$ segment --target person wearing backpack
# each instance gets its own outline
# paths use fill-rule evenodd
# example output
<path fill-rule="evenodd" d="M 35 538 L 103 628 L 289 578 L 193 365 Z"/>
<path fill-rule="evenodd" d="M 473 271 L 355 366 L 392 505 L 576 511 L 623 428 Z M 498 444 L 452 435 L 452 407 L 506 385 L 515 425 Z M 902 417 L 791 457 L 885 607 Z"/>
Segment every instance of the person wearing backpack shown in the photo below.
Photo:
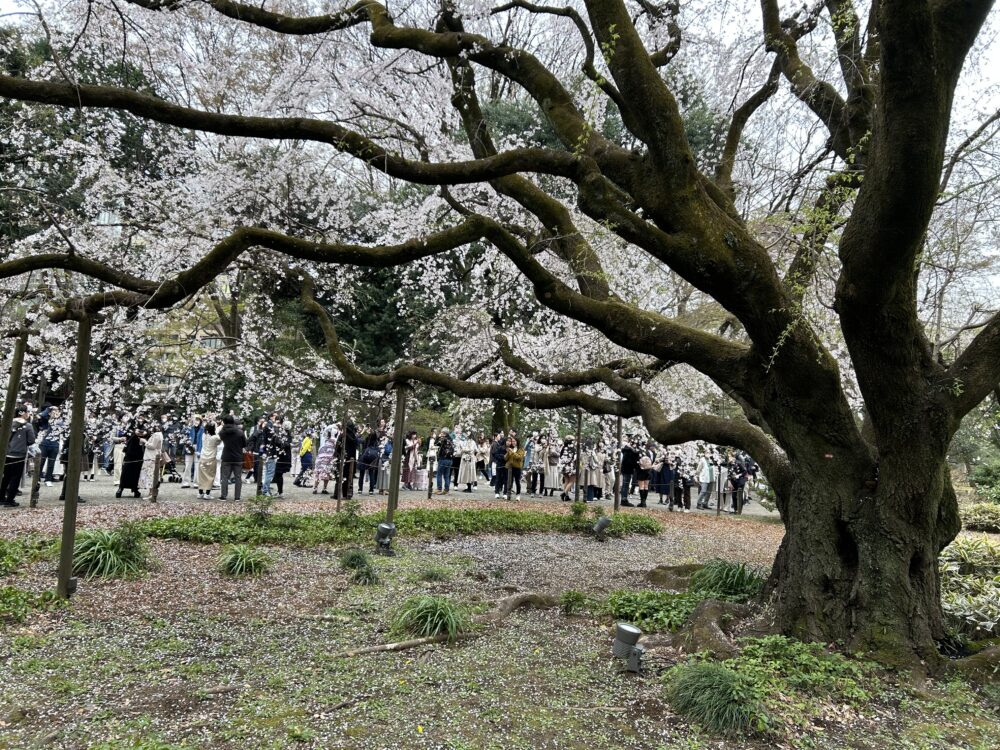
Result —
<path fill-rule="evenodd" d="M 11 432 L 7 449 L 2 479 L 0 483 L 0 505 L 7 507 L 19 507 L 16 497 L 27 459 L 28 448 L 35 443 L 36 435 L 33 427 L 28 420 L 28 408 L 23 405 L 18 405 L 15 409 L 15 415 L 11 428 Z"/>
<path fill-rule="evenodd" d="M 449 494 L 450 490 L 452 464 L 454 456 L 454 444 L 446 428 L 442 428 L 439 433 L 437 443 L 437 458 L 436 481 L 437 489 L 436 494 L 441 495 Z"/>

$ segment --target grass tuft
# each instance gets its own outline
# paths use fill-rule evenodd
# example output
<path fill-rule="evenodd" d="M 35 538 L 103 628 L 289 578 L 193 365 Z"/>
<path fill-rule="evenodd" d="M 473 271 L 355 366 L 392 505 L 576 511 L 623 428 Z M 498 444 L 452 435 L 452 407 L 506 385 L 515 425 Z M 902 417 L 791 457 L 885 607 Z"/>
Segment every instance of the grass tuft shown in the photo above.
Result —
<path fill-rule="evenodd" d="M 246 544 L 236 544 L 226 548 L 220 556 L 219 561 L 219 567 L 221 572 L 226 575 L 235 577 L 244 576 L 257 576 L 267 572 L 272 564 L 272 560 L 270 556 Z"/>
<path fill-rule="evenodd" d="M 87 530 L 80 532 L 75 541 L 73 553 L 73 573 L 89 579 L 97 577 L 114 578 L 135 576 L 145 571 L 150 564 L 148 546 L 140 526 L 136 524 L 124 524 L 115 530 Z"/>
<path fill-rule="evenodd" d="M 718 559 L 710 561 L 692 575 L 690 582 L 690 591 L 732 601 L 745 601 L 753 598 L 759 594 L 765 582 L 765 578 L 757 568 L 744 563 Z"/>
<path fill-rule="evenodd" d="M 715 733 L 732 737 L 761 732 L 766 729 L 768 720 L 760 704 L 760 698 L 752 683 L 734 670 L 721 664 L 709 662 L 694 662 L 674 667 L 668 674 L 667 694 L 672 706 L 681 715 Z"/>
<path fill-rule="evenodd" d="M 448 640 L 453 640 L 470 629 L 471 621 L 467 610 L 463 605 L 458 604 L 443 596 L 419 595 L 405 600 L 400 607 L 393 621 L 393 630 L 398 633 L 422 637 L 429 637 L 441 635 L 447 635 Z"/>
<path fill-rule="evenodd" d="M 354 568 L 354 571 L 351 577 L 352 582 L 361 585 L 376 585 L 380 583 L 380 577 L 377 569 L 373 563 L 369 561 L 369 564 Z"/>
<path fill-rule="evenodd" d="M 339 559 L 341 567 L 346 570 L 357 570 L 366 567 L 373 567 L 373 562 L 371 556 L 364 550 L 357 548 L 352 548 L 342 552 Z"/>

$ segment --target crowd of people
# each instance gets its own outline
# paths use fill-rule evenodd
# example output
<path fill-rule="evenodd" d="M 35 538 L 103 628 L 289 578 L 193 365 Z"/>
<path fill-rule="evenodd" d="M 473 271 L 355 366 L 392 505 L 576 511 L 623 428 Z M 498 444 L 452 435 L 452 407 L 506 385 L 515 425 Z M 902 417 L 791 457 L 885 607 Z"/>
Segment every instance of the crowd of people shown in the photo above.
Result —
<path fill-rule="evenodd" d="M 337 493 L 349 499 L 355 492 L 382 493 L 389 491 L 393 445 L 391 427 L 384 421 L 360 428 L 352 422 L 296 431 L 287 417 L 276 411 L 261 415 L 247 430 L 236 415 L 195 415 L 183 420 L 168 412 L 157 418 L 123 412 L 101 419 L 88 419 L 81 460 L 83 481 L 93 481 L 100 471 L 117 480 L 116 498 L 127 492 L 137 499 L 165 480 L 197 490 L 199 498 L 241 499 L 245 482 L 254 482 L 256 493 L 283 498 L 286 474 L 294 474 L 293 484 L 319 494 Z M 497 498 L 558 497 L 566 503 L 577 497 L 588 503 L 613 498 L 617 488 L 621 506 L 646 507 L 652 493 L 671 510 L 708 509 L 713 499 L 727 512 L 740 512 L 759 473 L 756 463 L 744 453 L 700 446 L 695 461 L 639 436 L 629 436 L 619 449 L 610 441 L 588 438 L 578 446 L 576 436 L 533 431 L 523 441 L 515 430 L 469 436 L 458 426 L 422 436 L 415 430 L 406 431 L 401 450 L 401 487 L 407 490 L 474 493 L 486 488 Z M 37 483 L 51 487 L 57 479 L 55 463 L 68 464 L 69 424 L 59 407 L 48 405 L 37 411 L 27 402 L 17 406 L 0 492 L 0 504 L 14 507 L 23 489 L 25 468 L 38 461 Z"/>

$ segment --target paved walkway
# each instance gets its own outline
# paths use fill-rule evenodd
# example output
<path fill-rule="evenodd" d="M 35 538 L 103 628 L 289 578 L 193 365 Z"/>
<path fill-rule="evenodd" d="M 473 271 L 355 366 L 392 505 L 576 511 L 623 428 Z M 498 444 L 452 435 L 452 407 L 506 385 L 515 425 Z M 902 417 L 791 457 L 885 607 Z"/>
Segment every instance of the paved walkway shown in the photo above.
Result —
<path fill-rule="evenodd" d="M 120 499 L 114 498 L 117 485 L 113 478 L 103 473 L 92 482 L 81 481 L 79 494 L 91 505 L 133 504 L 137 501 L 128 494 Z M 211 500 L 199 500 L 197 488 L 184 488 L 178 483 L 162 482 L 160 488 L 158 500 L 162 503 L 220 503 L 219 490 L 213 490 Z M 284 501 L 301 501 L 328 498 L 333 500 L 332 487 L 329 495 L 313 495 L 311 489 L 295 487 L 292 483 L 291 475 L 286 475 Z M 454 489 L 445 497 L 460 500 L 494 500 L 494 494 L 491 487 L 482 483 L 470 493 Z M 40 491 L 39 508 L 62 506 L 59 497 L 61 486 L 58 482 L 47 488 L 43 483 Z M 777 512 L 769 512 L 755 500 L 744 507 L 744 515 L 778 518 Z M 426 490 L 415 492 L 400 490 L 400 505 L 405 507 L 406 501 L 428 497 Z M 17 497 L 22 507 L 14 509 L 0 508 L 1 513 L 19 512 L 28 507 L 28 485 L 26 481 L 23 495 Z M 560 503 L 559 497 L 532 498 L 525 494 L 521 494 L 522 505 L 528 503 Z M 650 509 L 668 512 L 670 506 L 657 504 L 658 496 L 652 493 L 647 501 Z M 253 494 L 255 488 L 252 483 L 243 483 L 243 499 Z M 364 493 L 354 493 L 358 499 L 373 499 L 378 497 L 378 492 L 370 496 L 366 488 Z M 601 507 L 610 508 L 612 504 L 609 498 L 595 503 Z M 714 508 L 708 511 L 692 509 L 691 514 L 716 514 Z M 637 495 L 633 495 L 630 501 L 638 503 Z M 712 505 L 716 501 L 713 492 Z"/>

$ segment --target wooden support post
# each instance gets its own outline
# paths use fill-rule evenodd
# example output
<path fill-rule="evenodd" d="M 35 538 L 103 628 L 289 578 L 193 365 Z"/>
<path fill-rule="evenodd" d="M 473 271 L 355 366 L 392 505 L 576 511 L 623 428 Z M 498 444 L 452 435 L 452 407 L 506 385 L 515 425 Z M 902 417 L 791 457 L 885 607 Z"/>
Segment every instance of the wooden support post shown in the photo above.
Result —
<path fill-rule="evenodd" d="M 92 320 L 89 315 L 82 315 L 78 325 L 78 337 L 73 389 L 73 406 L 71 419 L 68 454 L 68 463 L 64 480 L 64 510 L 57 585 L 57 595 L 65 600 L 75 591 L 75 580 L 72 576 L 74 543 L 84 438 L 87 388 L 90 365 L 90 351 Z"/>
<path fill-rule="evenodd" d="M 619 512 L 620 506 L 620 492 L 622 480 L 621 473 L 623 418 L 619 416 L 617 419 L 616 432 L 616 443 L 617 447 L 616 451 L 615 470 L 616 473 L 614 485 L 613 513 Z"/>
<path fill-rule="evenodd" d="M 336 511 L 338 514 L 341 510 L 342 499 L 344 494 L 345 478 L 344 474 L 345 470 L 345 466 L 348 412 L 348 402 L 345 398 L 341 421 L 339 438 L 340 442 L 340 447 L 338 458 L 337 485 L 335 489 L 336 507 Z"/>
<path fill-rule="evenodd" d="M 399 507 L 399 480 L 400 470 L 403 464 L 403 422 L 406 418 L 406 383 L 396 383 L 396 410 L 395 423 L 392 430 L 392 451 L 389 462 L 389 502 L 385 512 L 386 523 L 391 523 L 397 507 Z"/>
<path fill-rule="evenodd" d="M 22 328 L 15 342 L 5 399 L 2 420 L 0 420 L 0 477 L 3 474 L 9 441 L 18 397 L 24 357 L 27 346 L 28 334 L 27 328 Z"/>
<path fill-rule="evenodd" d="M 406 395 L 407 386 L 404 382 L 394 384 L 396 392 L 395 422 L 394 426 L 390 468 L 386 522 L 392 523 L 398 504 L 403 446 L 404 425 L 407 393 Z"/>
<path fill-rule="evenodd" d="M 582 417 L 582 409 L 577 406 L 576 450 L 575 459 L 576 480 L 574 487 L 574 502 L 579 502 L 580 498 L 581 464 L 581 457 Z"/>

